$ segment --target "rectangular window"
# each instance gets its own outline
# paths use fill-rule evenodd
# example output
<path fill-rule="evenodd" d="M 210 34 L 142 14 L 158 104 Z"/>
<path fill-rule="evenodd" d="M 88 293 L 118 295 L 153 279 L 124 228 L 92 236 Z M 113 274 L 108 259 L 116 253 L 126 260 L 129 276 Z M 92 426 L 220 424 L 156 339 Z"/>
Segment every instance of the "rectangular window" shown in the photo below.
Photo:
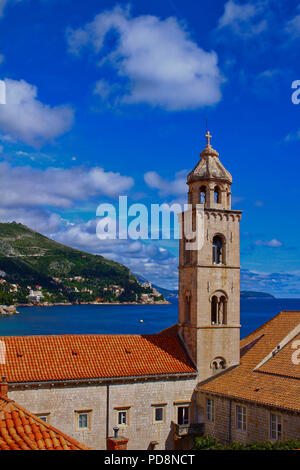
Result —
<path fill-rule="evenodd" d="M 270 435 L 272 440 L 280 440 L 282 436 L 282 419 L 281 415 L 279 415 L 271 413 L 270 418 Z"/>
<path fill-rule="evenodd" d="M 210 399 L 207 399 L 206 404 L 206 415 L 207 421 L 212 422 L 214 422 L 214 400 Z"/>
<path fill-rule="evenodd" d="M 236 408 L 236 428 L 243 431 L 246 431 L 246 407 L 237 405 Z"/>
<path fill-rule="evenodd" d="M 88 427 L 88 413 L 78 413 L 78 428 L 81 429 L 87 429 Z"/>
<path fill-rule="evenodd" d="M 75 418 L 76 428 L 77 430 L 81 430 L 90 429 L 91 427 L 91 410 L 83 410 L 81 411 L 75 411 Z"/>
<path fill-rule="evenodd" d="M 118 411 L 118 425 L 122 426 L 126 426 L 128 421 L 127 416 L 127 410 L 122 410 Z"/>
<path fill-rule="evenodd" d="M 164 418 L 164 408 L 162 407 L 156 407 L 155 410 L 155 422 L 163 422 Z"/>
<path fill-rule="evenodd" d="M 47 423 L 49 420 L 49 414 L 37 414 L 38 418 L 43 421 Z"/>
<path fill-rule="evenodd" d="M 177 413 L 178 415 L 178 424 L 181 425 L 189 424 L 189 407 L 187 406 L 179 406 L 178 409 Z"/>

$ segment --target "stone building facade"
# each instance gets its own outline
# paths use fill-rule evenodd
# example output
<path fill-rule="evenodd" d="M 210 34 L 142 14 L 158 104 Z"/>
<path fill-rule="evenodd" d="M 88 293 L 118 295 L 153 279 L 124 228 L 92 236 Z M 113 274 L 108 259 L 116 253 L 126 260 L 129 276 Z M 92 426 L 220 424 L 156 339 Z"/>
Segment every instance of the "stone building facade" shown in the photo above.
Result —
<path fill-rule="evenodd" d="M 205 434 L 218 439 L 222 442 L 242 442 L 242 443 L 271 441 L 277 440 L 275 435 L 279 431 L 274 427 L 274 436 L 271 432 L 271 416 L 280 417 L 281 425 L 281 431 L 280 440 L 300 439 L 300 421 L 299 412 L 284 410 L 284 409 L 236 399 L 231 401 L 226 397 L 213 394 L 200 394 L 198 398 L 199 405 L 205 408 L 208 400 L 214 403 L 214 411 L 213 422 L 206 419 L 205 428 Z M 273 423 L 276 425 L 276 418 Z"/>
<path fill-rule="evenodd" d="M 300 312 L 282 312 L 240 342 L 240 279 L 239 230 L 241 211 L 231 209 L 231 191 L 232 177 L 220 162 L 219 155 L 211 146 L 209 131 L 206 146 L 197 165 L 187 178 L 189 209 L 179 217 L 183 237 L 180 242 L 179 277 L 179 305 L 178 324 L 155 335 L 136 336 L 98 335 L 76 335 L 33 337 L 1 337 L 6 350 L 6 364 L 0 364 L 0 374 L 6 376 L 9 384 L 9 397 L 68 435 L 94 449 L 106 449 L 106 438 L 113 434 L 113 427 L 118 426 L 122 435 L 129 439 L 127 449 L 190 449 L 196 435 L 210 434 L 226 442 L 236 440 L 246 442 L 259 440 L 300 438 L 300 395 L 299 390 L 300 366 L 291 361 L 294 342 L 300 340 Z M 186 221 L 190 230 L 184 231 Z"/>
<path fill-rule="evenodd" d="M 21 389 L 10 392 L 10 398 L 18 402 L 40 416 L 47 416 L 47 422 L 56 428 L 62 429 L 68 435 L 94 449 L 106 449 L 106 437 L 111 436 L 116 425 L 120 428 L 120 435 L 124 436 L 129 439 L 128 448 L 132 450 L 158 449 L 176 449 L 176 438 L 175 431 L 171 423 L 177 423 L 179 408 L 188 408 L 192 421 L 193 409 L 192 398 L 197 382 L 196 378 L 192 378 L 183 380 L 151 380 L 136 382 L 113 383 L 76 386 L 68 384 L 59 386 Z M 79 413 L 88 413 L 88 427 L 80 430 L 78 420 Z M 126 412 L 126 424 L 119 424 L 119 414 Z M 157 421 L 155 414 L 157 409 L 162 409 L 162 420 Z"/>

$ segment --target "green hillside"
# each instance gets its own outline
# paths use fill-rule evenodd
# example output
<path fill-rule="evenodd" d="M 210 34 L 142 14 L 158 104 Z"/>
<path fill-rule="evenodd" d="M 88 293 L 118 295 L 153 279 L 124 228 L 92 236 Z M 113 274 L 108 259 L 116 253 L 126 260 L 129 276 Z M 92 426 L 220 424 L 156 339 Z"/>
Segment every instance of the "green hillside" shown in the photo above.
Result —
<path fill-rule="evenodd" d="M 241 291 L 241 298 L 251 298 L 255 299 L 262 298 L 275 298 L 274 296 L 268 293 L 263 292 L 251 291 Z"/>
<path fill-rule="evenodd" d="M 0 223 L 0 271 L 4 272 L 0 277 L 7 281 L 0 284 L 0 303 L 7 303 L 5 296 L 10 295 L 8 300 L 12 303 L 27 303 L 30 290 L 36 290 L 36 286 L 40 286 L 43 297 L 43 302 L 87 302 L 96 300 L 107 301 L 129 302 L 141 301 L 142 294 L 152 293 L 146 289 L 142 288 L 136 278 L 130 272 L 128 268 L 116 262 L 107 259 L 102 256 L 89 254 L 66 246 L 52 240 L 36 232 L 21 224 L 15 223 Z M 12 284 L 17 285 L 17 291 L 12 295 Z"/>

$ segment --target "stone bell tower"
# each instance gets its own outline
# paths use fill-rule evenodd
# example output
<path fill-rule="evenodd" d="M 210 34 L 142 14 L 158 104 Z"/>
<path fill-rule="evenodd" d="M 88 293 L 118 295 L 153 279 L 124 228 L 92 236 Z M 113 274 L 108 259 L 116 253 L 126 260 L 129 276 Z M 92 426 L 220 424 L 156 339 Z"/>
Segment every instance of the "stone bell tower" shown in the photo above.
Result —
<path fill-rule="evenodd" d="M 183 212 L 179 217 L 182 233 L 180 244 L 179 273 L 179 317 L 178 326 L 179 334 L 199 373 L 199 380 L 202 381 L 232 366 L 239 364 L 240 355 L 240 269 L 239 226 L 241 211 L 231 210 L 231 191 L 232 177 L 219 160 L 219 154 L 210 144 L 211 134 L 206 132 L 207 144 L 201 154 L 201 159 L 194 169 L 187 177 L 189 210 Z M 189 215 L 192 228 L 198 239 L 198 247 L 191 243 L 196 237 L 187 238 L 184 228 Z"/>

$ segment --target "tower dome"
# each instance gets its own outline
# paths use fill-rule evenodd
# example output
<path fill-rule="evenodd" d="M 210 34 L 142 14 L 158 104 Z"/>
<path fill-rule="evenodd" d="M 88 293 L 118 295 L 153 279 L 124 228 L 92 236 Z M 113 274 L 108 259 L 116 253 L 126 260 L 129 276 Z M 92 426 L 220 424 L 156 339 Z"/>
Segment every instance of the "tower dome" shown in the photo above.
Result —
<path fill-rule="evenodd" d="M 189 187 L 189 203 L 194 206 L 198 204 L 204 204 L 206 208 L 222 209 L 227 210 L 231 210 L 231 193 L 232 177 L 219 160 L 219 153 L 211 146 L 210 141 L 212 137 L 209 131 L 206 134 L 207 143 L 205 149 L 200 153 L 201 158 L 197 165 L 189 174 L 187 178 L 187 183 Z"/>
<path fill-rule="evenodd" d="M 189 184 L 198 181 L 204 181 L 214 180 L 223 181 L 229 184 L 232 184 L 232 177 L 230 173 L 226 170 L 222 164 L 219 159 L 219 153 L 211 146 L 210 141 L 211 137 L 209 130 L 205 136 L 207 139 L 207 144 L 203 151 L 200 153 L 201 158 L 196 166 L 189 174 L 187 178 L 187 183 Z"/>

